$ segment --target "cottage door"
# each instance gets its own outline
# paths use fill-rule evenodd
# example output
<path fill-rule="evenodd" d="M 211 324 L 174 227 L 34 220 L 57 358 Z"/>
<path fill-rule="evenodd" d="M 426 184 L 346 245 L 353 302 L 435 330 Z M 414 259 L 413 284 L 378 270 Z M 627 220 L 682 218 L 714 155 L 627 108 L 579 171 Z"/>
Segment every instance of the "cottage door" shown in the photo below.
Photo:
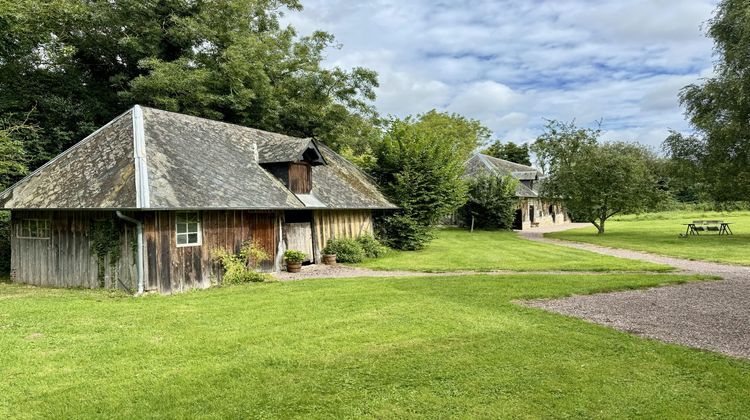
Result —
<path fill-rule="evenodd" d="M 284 224 L 286 248 L 287 249 L 300 251 L 306 254 L 305 262 L 312 262 L 314 257 L 313 252 L 312 232 L 311 223 L 307 222 L 301 223 L 288 223 Z"/>

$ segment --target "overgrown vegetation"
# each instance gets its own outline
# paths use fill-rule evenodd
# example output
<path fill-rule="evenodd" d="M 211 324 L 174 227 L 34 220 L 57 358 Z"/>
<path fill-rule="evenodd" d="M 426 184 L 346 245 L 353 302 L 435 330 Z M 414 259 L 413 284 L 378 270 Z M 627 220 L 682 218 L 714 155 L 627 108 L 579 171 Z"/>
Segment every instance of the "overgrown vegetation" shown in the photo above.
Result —
<path fill-rule="evenodd" d="M 379 258 L 386 254 L 388 250 L 388 248 L 384 246 L 371 235 L 365 234 L 360 236 L 355 240 L 359 243 L 363 250 L 365 257 L 370 259 Z"/>
<path fill-rule="evenodd" d="M 376 165 L 372 172 L 387 197 L 401 209 L 396 214 L 379 221 L 379 235 L 388 246 L 399 249 L 421 249 L 430 237 L 429 232 L 442 218 L 452 213 L 466 201 L 467 186 L 461 178 L 464 171 L 464 163 L 476 148 L 487 141 L 490 131 L 477 121 L 456 115 L 431 111 L 425 114 L 403 119 L 394 119 L 389 122 L 383 141 L 377 144 L 375 151 Z"/>
<path fill-rule="evenodd" d="M 0 211 L 0 277 L 6 276 L 10 274 L 11 247 L 10 240 L 11 236 L 10 223 L 10 213 L 6 211 Z"/>
<path fill-rule="evenodd" d="M 116 267 L 121 257 L 120 226 L 113 218 L 99 220 L 92 220 L 89 229 L 89 240 L 92 253 L 96 256 L 97 262 L 97 277 L 100 287 L 104 288 L 106 285 L 105 279 L 106 271 L 106 261 L 109 260 L 109 264 L 111 275 L 110 284 L 110 288 L 117 288 L 117 280 L 118 280 Z"/>
<path fill-rule="evenodd" d="M 324 254 L 335 254 L 337 262 L 350 263 L 359 263 L 365 259 L 365 252 L 361 244 L 357 240 L 348 238 L 329 239 L 323 251 Z"/>
<path fill-rule="evenodd" d="M 218 248 L 211 251 L 211 255 L 213 259 L 221 263 L 223 270 L 221 285 L 231 285 L 255 282 L 262 282 L 270 280 L 270 276 L 266 273 L 258 272 L 263 262 L 269 261 L 270 258 L 267 252 L 261 248 L 259 244 L 255 242 L 247 241 L 241 247 L 239 254 L 235 254 L 223 248 Z"/>
<path fill-rule="evenodd" d="M 515 193 L 518 181 L 509 176 L 482 175 L 468 179 L 468 201 L 458 210 L 464 227 L 472 227 L 480 229 L 512 229 L 518 200 Z"/>

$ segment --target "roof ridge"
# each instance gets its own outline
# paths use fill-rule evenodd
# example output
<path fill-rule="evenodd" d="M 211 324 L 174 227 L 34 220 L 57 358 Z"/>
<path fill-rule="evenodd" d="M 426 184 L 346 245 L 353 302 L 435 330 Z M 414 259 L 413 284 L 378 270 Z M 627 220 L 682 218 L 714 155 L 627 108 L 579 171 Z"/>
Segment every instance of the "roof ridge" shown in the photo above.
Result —
<path fill-rule="evenodd" d="M 313 140 L 313 137 L 300 137 L 274 132 L 265 130 L 236 123 L 213 119 L 205 117 L 179 112 L 166 110 L 158 108 L 139 105 L 134 105 L 133 109 L 137 106 L 144 109 L 178 115 L 183 117 L 187 117 L 206 121 L 214 123 L 223 124 L 238 127 L 243 129 L 252 130 L 259 132 L 281 137 L 298 140 Z"/>
<path fill-rule="evenodd" d="M 135 171 L 136 203 L 136 208 L 150 208 L 150 186 L 148 174 L 148 155 L 146 151 L 145 132 L 145 121 L 141 107 L 136 105 L 132 108 L 133 138 L 133 155 Z"/>
<path fill-rule="evenodd" d="M 540 171 L 532 166 L 522 164 L 505 159 L 499 158 L 489 155 L 478 152 L 477 154 L 483 157 L 484 158 L 488 158 L 493 160 L 497 160 L 502 162 L 521 167 L 528 168 L 529 171 L 535 171 L 540 172 Z"/>

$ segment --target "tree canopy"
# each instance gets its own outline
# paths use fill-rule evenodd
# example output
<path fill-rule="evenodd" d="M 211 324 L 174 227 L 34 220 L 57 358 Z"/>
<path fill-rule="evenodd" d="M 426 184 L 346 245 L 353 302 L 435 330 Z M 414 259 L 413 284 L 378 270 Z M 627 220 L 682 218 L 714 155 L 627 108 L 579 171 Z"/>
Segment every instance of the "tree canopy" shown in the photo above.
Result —
<path fill-rule="evenodd" d="M 574 123 L 563 123 L 556 121 L 550 121 L 543 135 L 534 143 L 533 148 L 548 176 L 542 187 L 542 195 L 551 200 L 561 200 L 575 219 L 590 222 L 596 226 L 600 234 L 604 234 L 606 220 L 615 215 L 642 210 L 659 199 L 660 194 L 651 165 L 652 156 L 649 150 L 637 144 L 621 142 L 598 143 L 598 138 L 601 131 L 576 127 Z"/>
<path fill-rule="evenodd" d="M 688 147 L 677 141 L 665 143 L 673 155 L 685 156 L 684 151 L 689 148 L 694 157 L 698 159 L 698 168 L 711 187 L 707 190 L 719 201 L 747 200 L 750 195 L 750 4 L 743 0 L 721 0 L 714 15 L 708 22 L 707 33 L 714 40 L 715 76 L 685 87 L 679 96 L 688 118 L 697 132 L 698 138 L 684 137 L 671 140 L 685 140 Z"/>
<path fill-rule="evenodd" d="M 482 151 L 482 153 L 498 158 L 525 165 L 531 165 L 530 151 L 528 144 L 517 144 L 511 141 L 506 142 L 504 143 L 499 140 L 495 140 L 491 145 Z"/>
<path fill-rule="evenodd" d="M 371 104 L 378 81 L 375 72 L 362 68 L 347 69 L 321 67 L 325 50 L 336 46 L 333 36 L 322 31 L 301 38 L 292 27 L 283 27 L 280 22 L 281 13 L 299 11 L 301 7 L 299 0 L 118 0 L 102 1 L 58 0 L 52 1 L 19 0 L 0 3 L 0 92 L 0 115 L 18 122 L 33 109 L 28 121 L 39 128 L 33 135 L 13 136 L 24 143 L 31 168 L 38 166 L 136 103 L 302 137 L 315 136 L 337 149 L 358 138 L 362 131 L 370 130 L 375 113 Z"/>
<path fill-rule="evenodd" d="M 389 121 L 383 140 L 377 144 L 374 151 L 376 162 L 372 172 L 387 197 L 402 210 L 399 214 L 414 222 L 413 229 L 428 229 L 461 206 L 466 201 L 467 185 L 462 179 L 465 162 L 473 151 L 489 137 L 489 130 L 476 121 L 453 114 L 441 113 L 433 110 L 425 114 Z M 389 245 L 403 248 L 404 242 L 400 240 L 408 223 L 401 218 L 386 235 L 392 239 Z M 420 248 L 424 241 L 417 240 L 408 248 Z M 426 239 L 424 235 L 414 234 L 417 238 Z"/>
<path fill-rule="evenodd" d="M 468 189 L 467 202 L 460 208 L 459 212 L 464 226 L 470 226 L 480 229 L 512 229 L 514 220 L 516 207 L 518 202 L 515 192 L 518 181 L 510 176 L 490 175 L 482 175 L 468 179 Z"/>

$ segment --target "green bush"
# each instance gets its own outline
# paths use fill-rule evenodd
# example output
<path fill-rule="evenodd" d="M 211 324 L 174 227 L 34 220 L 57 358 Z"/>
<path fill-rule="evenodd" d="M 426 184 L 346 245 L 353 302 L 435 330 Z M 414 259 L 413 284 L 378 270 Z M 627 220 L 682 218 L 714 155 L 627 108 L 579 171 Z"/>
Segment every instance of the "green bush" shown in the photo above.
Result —
<path fill-rule="evenodd" d="M 360 236 L 356 241 L 360 244 L 364 251 L 365 256 L 368 258 L 378 258 L 384 255 L 387 251 L 387 247 L 384 246 L 371 235 L 368 234 Z"/>
<path fill-rule="evenodd" d="M 0 213 L 0 277 L 7 276 L 10 272 L 10 258 L 11 254 L 10 243 L 10 213 L 4 211 Z"/>
<path fill-rule="evenodd" d="M 329 240 L 323 251 L 326 254 L 335 254 L 338 262 L 351 263 L 358 263 L 365 259 L 365 252 L 361 244 L 357 240 L 346 238 L 342 238 L 340 239 L 333 239 Z"/>
<path fill-rule="evenodd" d="M 253 282 L 262 282 L 270 280 L 270 275 L 257 271 L 262 263 L 269 260 L 268 254 L 255 243 L 246 242 L 241 249 L 240 254 L 234 254 L 222 248 L 212 250 L 211 254 L 213 258 L 221 263 L 224 271 L 222 279 L 222 283 L 227 285 L 248 283 Z"/>
<path fill-rule="evenodd" d="M 479 229 L 512 229 L 518 200 L 515 194 L 518 181 L 508 176 L 478 176 L 469 180 L 468 202 L 458 210 L 463 225 L 467 227 L 472 226 Z"/>
<path fill-rule="evenodd" d="M 410 216 L 403 214 L 395 214 L 378 220 L 376 224 L 378 235 L 388 247 L 401 250 L 416 250 L 423 249 L 426 244 L 433 238 L 430 226 L 422 224 Z"/>
<path fill-rule="evenodd" d="M 306 254 L 300 251 L 296 250 L 289 250 L 285 251 L 284 256 L 285 260 L 289 262 L 301 262 L 305 260 Z"/>

